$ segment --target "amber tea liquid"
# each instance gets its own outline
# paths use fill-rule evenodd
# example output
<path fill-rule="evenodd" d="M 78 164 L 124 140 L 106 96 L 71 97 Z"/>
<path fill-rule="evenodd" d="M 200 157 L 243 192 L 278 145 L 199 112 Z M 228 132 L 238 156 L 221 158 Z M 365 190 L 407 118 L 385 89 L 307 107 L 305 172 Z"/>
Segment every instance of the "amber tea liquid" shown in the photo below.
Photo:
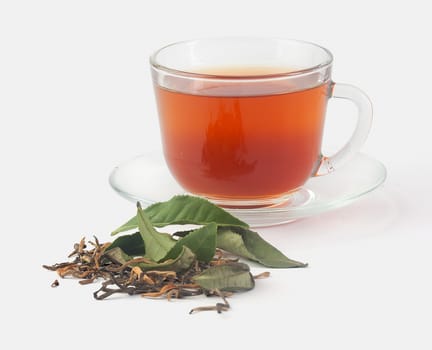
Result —
<path fill-rule="evenodd" d="M 320 160 L 320 154 L 324 119 L 328 96 L 329 84 L 325 83 L 319 86 L 299 91 L 266 95 L 236 96 L 231 86 L 227 96 L 219 90 L 217 96 L 211 95 L 213 89 L 209 89 L 209 95 L 178 92 L 156 86 L 156 93 L 165 158 L 172 174 L 183 188 L 190 192 L 211 198 L 240 200 L 279 197 L 289 193 L 302 186 L 312 174 Z M 266 89 L 264 82 L 262 92 Z"/>

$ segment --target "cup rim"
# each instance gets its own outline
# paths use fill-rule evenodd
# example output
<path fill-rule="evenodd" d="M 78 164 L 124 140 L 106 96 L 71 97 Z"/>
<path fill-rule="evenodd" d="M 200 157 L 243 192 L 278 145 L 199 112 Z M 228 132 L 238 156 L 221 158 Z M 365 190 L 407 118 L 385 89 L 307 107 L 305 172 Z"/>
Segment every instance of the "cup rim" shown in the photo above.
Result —
<path fill-rule="evenodd" d="M 160 48 L 150 55 L 149 60 L 152 68 L 166 72 L 175 75 L 208 79 L 225 79 L 234 80 L 263 79 L 285 77 L 300 76 L 324 69 L 332 65 L 333 61 L 333 54 L 326 48 L 313 42 L 302 40 L 272 37 L 209 37 L 207 38 L 202 38 L 179 41 L 168 44 Z M 157 56 L 165 49 L 178 45 L 192 44 L 201 41 L 210 41 L 223 40 L 276 40 L 300 44 L 314 47 L 323 51 L 327 55 L 327 59 L 316 65 L 301 69 L 286 71 L 282 71 L 277 73 L 261 74 L 254 74 L 236 75 L 224 74 L 200 73 L 184 70 L 172 68 L 157 62 Z"/>

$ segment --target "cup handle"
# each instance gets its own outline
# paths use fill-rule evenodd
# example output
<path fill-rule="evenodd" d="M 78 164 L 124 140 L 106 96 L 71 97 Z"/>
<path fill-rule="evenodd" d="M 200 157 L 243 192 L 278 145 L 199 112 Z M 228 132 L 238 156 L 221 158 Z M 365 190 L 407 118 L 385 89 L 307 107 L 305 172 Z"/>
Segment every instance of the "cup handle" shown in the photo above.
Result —
<path fill-rule="evenodd" d="M 317 170 L 313 176 L 319 176 L 328 174 L 340 167 L 346 162 L 351 159 L 354 154 L 358 152 L 364 143 L 369 133 L 372 122 L 373 111 L 371 102 L 366 94 L 356 87 L 351 85 L 332 82 L 330 93 L 331 93 L 330 97 L 346 99 L 350 100 L 358 107 L 358 114 L 356 127 L 349 141 L 337 152 L 331 156 L 322 156 Z"/>

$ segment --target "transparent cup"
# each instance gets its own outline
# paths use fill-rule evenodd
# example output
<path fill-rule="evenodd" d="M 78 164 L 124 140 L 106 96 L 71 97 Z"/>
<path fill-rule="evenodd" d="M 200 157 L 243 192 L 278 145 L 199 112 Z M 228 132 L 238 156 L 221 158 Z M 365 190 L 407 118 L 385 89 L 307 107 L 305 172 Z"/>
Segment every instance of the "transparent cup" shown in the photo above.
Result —
<path fill-rule="evenodd" d="M 372 106 L 367 96 L 356 87 L 331 81 L 332 55 L 327 49 L 312 43 L 285 39 L 261 38 L 211 38 L 179 42 L 166 46 L 155 52 L 150 59 L 159 119 L 164 158 L 173 177 L 187 192 L 204 197 L 220 205 L 228 207 L 257 207 L 277 205 L 292 200 L 310 177 L 325 175 L 336 170 L 357 153 L 367 138 L 372 123 Z M 349 140 L 339 151 L 332 155 L 323 155 L 321 150 L 327 103 L 330 98 L 350 99 L 358 109 L 356 126 Z"/>

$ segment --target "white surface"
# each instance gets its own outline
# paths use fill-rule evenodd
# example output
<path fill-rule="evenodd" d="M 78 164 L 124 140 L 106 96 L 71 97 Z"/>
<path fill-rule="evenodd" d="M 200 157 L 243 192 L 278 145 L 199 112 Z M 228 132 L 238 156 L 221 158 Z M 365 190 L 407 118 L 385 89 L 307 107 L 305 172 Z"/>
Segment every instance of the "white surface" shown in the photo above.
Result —
<path fill-rule="evenodd" d="M 186 1 L 15 1 L 0 2 L 0 126 L 2 230 L 1 267 L 1 348 L 16 349 L 74 349 L 83 341 L 85 348 L 120 349 L 153 345 L 158 348 L 267 348 L 271 346 L 284 349 L 427 349 L 432 347 L 430 331 L 432 313 L 430 280 L 432 263 L 432 248 L 430 207 L 431 189 L 430 87 L 432 58 L 429 34 L 432 30 L 428 1 L 351 1 Z M 388 180 L 381 189 L 344 209 L 282 226 L 260 230 L 261 234 L 292 258 L 310 262 L 310 268 L 295 270 L 271 270 L 271 278 L 258 281 L 255 291 L 231 297 L 232 310 L 221 315 L 210 313 L 188 314 L 189 308 L 214 301 L 199 298 L 171 302 L 128 297 L 101 302 L 93 300 L 92 293 L 96 286 L 79 286 L 76 281 L 66 280 L 56 289 L 49 287 L 56 274 L 41 269 L 41 265 L 63 261 L 75 242 L 83 236 L 97 235 L 101 240 L 109 239 L 108 232 L 134 213 L 133 205 L 120 197 L 109 187 L 107 178 L 114 165 L 142 152 L 148 145 L 158 141 L 158 128 L 147 57 L 159 47 L 173 41 L 216 35 L 256 35 L 286 37 L 314 41 L 330 49 L 335 57 L 333 80 L 355 84 L 368 93 L 374 103 L 375 117 L 372 131 L 363 151 L 384 162 L 388 170 Z M 329 115 L 329 125 L 336 125 L 325 139 L 329 150 L 344 137 L 341 126 L 350 123 Z M 350 106 L 332 104 L 331 111 L 343 110 L 352 111 Z"/>

